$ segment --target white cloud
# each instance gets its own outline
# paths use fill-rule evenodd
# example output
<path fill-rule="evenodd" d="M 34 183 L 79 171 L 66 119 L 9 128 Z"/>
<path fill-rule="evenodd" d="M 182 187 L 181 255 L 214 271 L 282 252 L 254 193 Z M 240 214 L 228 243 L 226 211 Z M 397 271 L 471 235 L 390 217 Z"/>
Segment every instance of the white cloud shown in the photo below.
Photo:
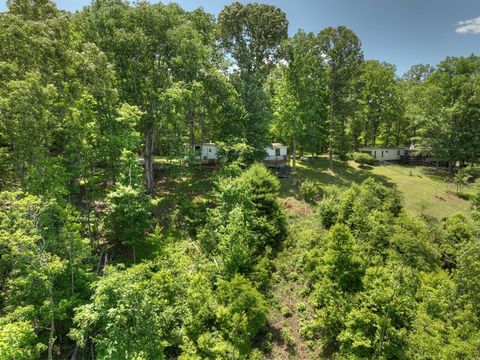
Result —
<path fill-rule="evenodd" d="M 461 21 L 457 24 L 456 32 L 462 34 L 470 34 L 468 33 L 476 34 L 480 34 L 480 17 L 478 17 L 473 19 Z"/>

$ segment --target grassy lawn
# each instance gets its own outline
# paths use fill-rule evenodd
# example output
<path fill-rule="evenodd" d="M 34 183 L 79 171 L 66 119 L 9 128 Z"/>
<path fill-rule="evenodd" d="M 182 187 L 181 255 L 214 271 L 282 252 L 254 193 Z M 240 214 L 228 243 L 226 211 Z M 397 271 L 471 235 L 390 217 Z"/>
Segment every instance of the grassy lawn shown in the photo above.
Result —
<path fill-rule="evenodd" d="M 448 174 L 440 170 L 437 174 L 435 169 L 424 167 L 412 167 L 396 165 L 386 165 L 361 168 L 353 161 L 346 163 L 335 161 L 334 166 L 334 173 L 328 171 L 327 157 L 319 157 L 308 162 L 297 162 L 298 172 L 290 179 L 281 180 L 282 186 L 280 195 L 284 198 L 298 198 L 298 186 L 301 181 L 307 179 L 316 180 L 323 184 L 334 184 L 342 186 L 348 186 L 353 183 L 359 183 L 370 177 L 388 186 L 396 188 L 404 194 L 406 212 L 412 215 L 418 215 L 422 214 L 434 217 L 438 219 L 467 210 L 469 206 L 469 202 L 454 195 L 457 187 L 448 180 Z"/>

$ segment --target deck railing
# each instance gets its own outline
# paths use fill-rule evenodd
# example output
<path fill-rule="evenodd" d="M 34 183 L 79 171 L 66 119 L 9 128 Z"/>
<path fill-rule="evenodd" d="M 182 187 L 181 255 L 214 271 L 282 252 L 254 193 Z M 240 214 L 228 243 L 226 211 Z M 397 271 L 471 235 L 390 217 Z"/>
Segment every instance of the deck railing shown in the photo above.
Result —
<path fill-rule="evenodd" d="M 288 159 L 288 155 L 281 155 L 277 156 L 273 155 L 274 156 L 266 156 L 264 160 L 264 161 L 271 162 L 278 162 L 287 161 Z"/>

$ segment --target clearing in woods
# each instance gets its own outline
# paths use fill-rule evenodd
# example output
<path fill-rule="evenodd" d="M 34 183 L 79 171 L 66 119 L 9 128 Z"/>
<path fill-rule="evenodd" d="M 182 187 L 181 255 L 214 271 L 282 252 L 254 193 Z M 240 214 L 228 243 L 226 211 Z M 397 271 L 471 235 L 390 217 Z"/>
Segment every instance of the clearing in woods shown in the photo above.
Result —
<path fill-rule="evenodd" d="M 384 165 L 378 166 L 367 166 L 360 168 L 358 164 L 352 161 L 346 162 L 335 161 L 333 173 L 328 171 L 328 164 L 326 156 L 321 156 L 307 162 L 297 161 L 297 173 L 290 179 L 282 179 L 281 196 L 290 207 L 298 208 L 299 193 L 298 187 L 302 180 L 315 180 L 322 184 L 333 184 L 347 187 L 354 183 L 359 183 L 370 177 L 388 186 L 396 188 L 404 195 L 406 212 L 413 216 L 424 215 L 440 220 L 458 212 L 463 212 L 468 209 L 470 202 L 456 196 L 456 185 L 450 180 L 447 172 L 443 170 L 437 171 L 433 168 L 418 166 Z M 462 188 L 462 192 L 469 191 L 469 188 Z"/>

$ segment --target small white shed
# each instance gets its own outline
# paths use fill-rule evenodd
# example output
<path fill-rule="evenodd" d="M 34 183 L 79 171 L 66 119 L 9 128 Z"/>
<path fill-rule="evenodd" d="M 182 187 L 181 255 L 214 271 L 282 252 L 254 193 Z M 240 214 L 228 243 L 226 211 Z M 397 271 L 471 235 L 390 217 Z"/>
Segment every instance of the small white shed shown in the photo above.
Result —
<path fill-rule="evenodd" d="M 265 150 L 267 155 L 265 156 L 264 161 L 267 166 L 271 166 L 276 167 L 287 165 L 289 160 L 288 155 L 288 146 L 284 145 L 280 143 L 272 143 L 271 145 L 266 147 Z"/>
<path fill-rule="evenodd" d="M 369 154 L 375 159 L 379 161 L 399 161 L 405 155 L 406 149 L 403 147 L 396 148 L 360 148 L 360 152 Z"/>
<path fill-rule="evenodd" d="M 196 158 L 200 159 L 202 164 L 205 164 L 216 163 L 218 159 L 217 150 L 216 144 L 212 143 L 203 143 L 201 144 L 195 144 L 194 147 L 194 153 Z"/>

